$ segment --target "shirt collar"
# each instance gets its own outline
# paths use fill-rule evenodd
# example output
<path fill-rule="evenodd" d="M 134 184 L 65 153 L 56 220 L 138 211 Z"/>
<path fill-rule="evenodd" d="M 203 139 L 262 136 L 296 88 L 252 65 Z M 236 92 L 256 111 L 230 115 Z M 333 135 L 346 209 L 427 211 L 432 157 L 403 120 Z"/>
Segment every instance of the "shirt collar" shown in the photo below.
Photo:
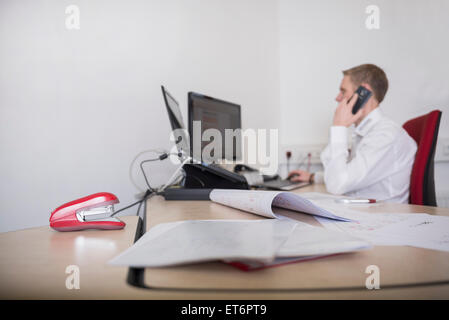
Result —
<path fill-rule="evenodd" d="M 354 131 L 357 135 L 364 136 L 374 127 L 374 125 L 382 119 L 383 115 L 380 109 L 377 107 L 372 111 L 363 119 L 359 125 L 355 127 L 355 131 Z"/>

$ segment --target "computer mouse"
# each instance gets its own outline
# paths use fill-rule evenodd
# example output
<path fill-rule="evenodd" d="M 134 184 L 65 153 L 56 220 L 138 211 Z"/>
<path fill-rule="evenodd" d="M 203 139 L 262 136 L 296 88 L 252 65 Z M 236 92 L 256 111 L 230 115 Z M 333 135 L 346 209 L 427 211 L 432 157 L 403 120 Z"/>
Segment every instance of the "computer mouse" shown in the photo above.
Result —
<path fill-rule="evenodd" d="M 113 194 L 105 192 L 101 192 L 84 197 L 64 204 L 55 209 L 51 214 L 49 221 L 52 228 L 58 231 L 75 231 L 89 229 L 94 229 L 111 230 L 122 229 L 126 225 L 123 221 L 111 216 L 114 212 L 113 204 L 119 203 L 118 198 Z"/>

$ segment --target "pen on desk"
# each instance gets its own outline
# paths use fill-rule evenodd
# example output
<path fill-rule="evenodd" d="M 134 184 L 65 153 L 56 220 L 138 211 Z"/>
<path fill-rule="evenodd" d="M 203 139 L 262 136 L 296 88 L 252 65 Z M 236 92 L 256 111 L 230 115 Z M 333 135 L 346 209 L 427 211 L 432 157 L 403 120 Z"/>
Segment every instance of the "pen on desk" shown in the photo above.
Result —
<path fill-rule="evenodd" d="M 335 201 L 338 203 L 349 203 L 360 204 L 371 203 L 375 203 L 377 202 L 376 199 L 336 199 Z"/>

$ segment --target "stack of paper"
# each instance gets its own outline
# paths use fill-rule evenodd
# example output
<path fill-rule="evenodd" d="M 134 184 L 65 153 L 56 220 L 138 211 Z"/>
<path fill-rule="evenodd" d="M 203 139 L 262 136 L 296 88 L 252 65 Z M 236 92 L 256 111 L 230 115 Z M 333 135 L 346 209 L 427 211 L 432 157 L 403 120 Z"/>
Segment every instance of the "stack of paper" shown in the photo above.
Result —
<path fill-rule="evenodd" d="M 252 220 L 192 220 L 160 224 L 151 229 L 131 247 L 108 263 L 112 265 L 139 267 L 159 267 L 216 260 L 235 261 L 252 261 L 259 264 L 272 263 L 277 258 L 288 258 L 295 257 L 310 258 L 365 249 L 370 248 L 370 244 L 354 237 L 341 232 L 336 232 L 288 220 Z"/>

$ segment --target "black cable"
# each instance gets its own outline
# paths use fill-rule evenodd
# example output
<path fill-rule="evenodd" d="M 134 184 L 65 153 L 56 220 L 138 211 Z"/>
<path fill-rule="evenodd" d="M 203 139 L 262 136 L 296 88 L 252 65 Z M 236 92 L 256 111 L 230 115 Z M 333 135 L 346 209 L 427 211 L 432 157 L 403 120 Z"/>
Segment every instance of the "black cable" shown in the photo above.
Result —
<path fill-rule="evenodd" d="M 140 163 L 140 167 L 144 176 L 146 183 L 148 187 L 148 190 L 146 190 L 145 194 L 142 199 L 135 202 L 117 211 L 116 211 L 109 216 L 112 217 L 119 213 L 136 205 L 139 204 L 139 206 L 137 210 L 137 216 L 139 216 L 140 210 L 143 203 L 151 195 L 156 193 L 156 191 L 151 187 L 149 183 L 146 175 L 143 166 L 144 163 L 151 162 L 159 160 L 163 160 L 169 157 L 169 155 L 176 155 L 181 158 L 182 154 L 180 153 L 166 153 L 164 152 L 157 158 L 145 160 Z"/>
<path fill-rule="evenodd" d="M 140 213 L 141 207 L 144 202 L 143 200 L 142 200 L 139 205 L 136 213 L 136 216 L 140 217 Z"/>
<path fill-rule="evenodd" d="M 137 216 L 140 216 L 140 210 L 142 205 L 149 197 L 155 193 L 154 191 L 147 190 L 142 200 L 141 201 L 137 210 Z"/>
<path fill-rule="evenodd" d="M 159 158 L 163 156 L 160 156 L 160 157 L 153 159 L 151 159 L 145 160 L 140 163 L 140 167 L 146 183 L 148 188 L 151 192 L 154 192 L 154 190 L 150 185 L 149 183 L 143 167 L 143 164 L 149 162 L 160 160 L 162 160 Z"/>
<path fill-rule="evenodd" d="M 155 192 L 151 190 L 147 190 L 143 198 L 134 203 L 119 210 L 114 212 L 110 217 L 112 217 L 116 215 L 118 213 L 134 206 L 138 204 L 139 204 L 138 211 L 137 210 L 137 215 L 138 215 L 142 204 L 148 197 L 149 196 Z"/>
<path fill-rule="evenodd" d="M 142 200 L 140 200 L 130 205 L 119 210 L 114 212 L 110 217 L 112 217 L 118 213 L 134 206 L 142 202 Z"/>
<path fill-rule="evenodd" d="M 150 185 L 144 170 L 143 165 L 144 163 L 151 162 L 159 160 L 161 161 L 168 158 L 170 154 L 171 155 L 176 155 L 179 157 L 183 156 L 182 155 L 181 153 L 163 153 L 157 158 L 145 160 L 140 163 L 140 167 L 145 180 L 146 184 L 148 188 L 151 192 L 155 192 L 155 191 Z"/>
<path fill-rule="evenodd" d="M 152 195 L 157 194 L 154 192 L 150 192 L 152 193 L 147 194 L 143 199 L 139 205 L 139 206 L 137 210 L 136 216 L 140 217 L 139 218 L 143 219 L 140 215 L 140 210 L 143 204 L 144 206 L 142 207 L 145 208 L 146 208 L 145 203 Z M 146 214 L 145 210 L 144 208 L 144 213 L 143 212 L 144 216 Z"/>

